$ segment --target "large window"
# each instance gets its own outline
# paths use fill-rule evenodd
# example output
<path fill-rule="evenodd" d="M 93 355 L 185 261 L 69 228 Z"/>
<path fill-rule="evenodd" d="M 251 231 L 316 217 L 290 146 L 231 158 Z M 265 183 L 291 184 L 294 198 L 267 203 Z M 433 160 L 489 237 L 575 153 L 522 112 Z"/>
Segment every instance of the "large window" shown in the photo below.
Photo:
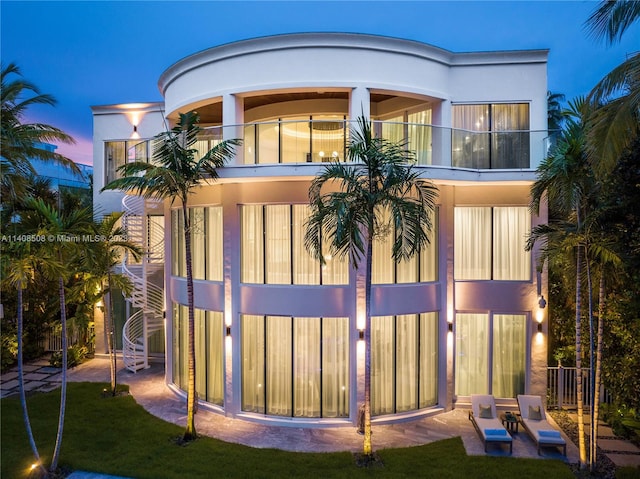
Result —
<path fill-rule="evenodd" d="M 373 317 L 371 335 L 372 347 L 371 390 L 372 415 L 380 415 L 408 411 L 435 405 L 437 401 L 438 357 L 438 313 L 428 313 L 391 316 Z"/>
<path fill-rule="evenodd" d="M 438 245 L 437 240 L 438 232 L 437 211 L 433 217 L 433 229 L 429 245 L 408 260 L 396 263 L 392 257 L 393 239 L 397 233 L 392 225 L 386 237 L 374 240 L 372 264 L 372 284 L 392 284 L 426 282 L 436 281 L 438 273 Z M 390 215 L 389 211 L 385 211 L 382 221 L 388 222 Z"/>
<path fill-rule="evenodd" d="M 222 207 L 217 206 L 209 207 L 193 207 L 188 209 L 191 223 L 192 267 L 193 279 L 200 280 L 223 281 L 223 230 Z M 172 229 L 172 275 L 186 277 L 186 255 L 184 237 L 184 229 L 183 214 L 181 209 L 175 209 L 171 211 Z"/>
<path fill-rule="evenodd" d="M 132 141 L 111 141 L 105 142 L 105 162 L 106 166 L 105 177 L 105 185 L 121 176 L 117 169 L 126 163 L 138 161 L 149 162 L 149 153 L 148 149 L 149 141 L 134 140 Z"/>
<path fill-rule="evenodd" d="M 222 406 L 224 399 L 224 334 L 223 313 L 195 309 L 194 323 L 196 367 L 196 390 L 198 397 L 210 403 Z M 188 381 L 188 306 L 174 304 L 173 323 L 173 382 L 182 389 L 186 390 Z"/>
<path fill-rule="evenodd" d="M 513 398 L 524 392 L 526 353 L 526 314 L 500 314 L 458 313 L 456 317 L 456 342 L 455 389 L 458 396 L 467 396 L 474 394 L 490 394 L 502 398 Z"/>
<path fill-rule="evenodd" d="M 525 281 L 530 279 L 531 261 L 530 252 L 525 251 L 525 244 L 530 232 L 530 213 L 528 207 L 455 207 L 454 214 L 454 275 L 456 280 L 516 280 Z"/>
<path fill-rule="evenodd" d="M 270 415 L 293 417 L 349 417 L 349 343 L 348 318 L 293 317 L 241 315 L 242 392 L 242 410 Z"/>
<path fill-rule="evenodd" d="M 383 138 L 396 143 L 403 141 L 407 141 L 407 148 L 415 154 L 415 160 L 418 165 L 432 165 L 432 113 L 431 109 L 419 109 L 411 112 L 406 111 L 399 115 L 393 117 L 387 118 L 379 122 L 375 122 L 376 132 L 380 134 Z"/>
<path fill-rule="evenodd" d="M 320 263 L 309 254 L 304 246 L 305 223 L 309 213 L 308 205 L 242 205 L 241 210 L 241 270 L 242 283 L 290 284 L 348 284 L 348 260 L 325 255 L 326 264 L 320 268 Z"/>
<path fill-rule="evenodd" d="M 529 168 L 530 149 L 529 142 L 529 103 L 507 103 L 505 104 L 484 104 L 452 105 L 452 166 L 459 167 L 485 169 L 492 168 Z"/>

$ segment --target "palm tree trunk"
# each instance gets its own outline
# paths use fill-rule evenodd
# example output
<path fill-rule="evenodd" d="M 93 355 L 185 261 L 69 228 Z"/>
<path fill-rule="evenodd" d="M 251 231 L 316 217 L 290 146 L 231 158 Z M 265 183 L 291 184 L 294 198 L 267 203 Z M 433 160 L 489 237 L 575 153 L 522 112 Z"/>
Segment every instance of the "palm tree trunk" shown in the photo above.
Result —
<path fill-rule="evenodd" d="M 60 454 L 63 434 L 66 404 L 67 370 L 68 359 L 67 342 L 66 305 L 64 287 L 64 282 L 61 275 L 59 278 L 59 288 L 61 315 L 61 333 L 62 363 L 61 393 L 59 419 L 55 445 L 51 463 L 50 470 L 53 474 L 56 471 Z M 60 253 L 60 261 L 62 264 L 62 258 Z"/>
<path fill-rule="evenodd" d="M 603 331 L 605 307 L 605 275 L 603 270 L 601 270 L 599 293 L 598 318 L 597 344 L 594 383 L 593 413 L 592 418 L 593 423 L 592 430 L 592 445 L 594 453 L 594 459 L 592 463 L 592 471 L 597 461 L 597 442 L 599 411 L 599 402 L 601 383 L 602 353 L 603 343 Z"/>
<path fill-rule="evenodd" d="M 17 354 L 18 366 L 18 373 L 20 397 L 20 401 L 22 408 L 25 425 L 30 445 L 37 465 L 40 469 L 42 474 L 46 477 L 47 472 L 42 463 L 40 457 L 34 438 L 27 407 L 26 396 L 24 386 L 23 355 L 23 302 L 22 281 L 19 281 L 17 287 L 18 300 L 17 323 L 17 332 L 18 350 Z"/>
<path fill-rule="evenodd" d="M 579 449 L 579 461 L 581 470 L 585 467 L 587 459 L 584 432 L 583 397 L 582 362 L 581 311 L 581 288 L 582 260 L 581 256 L 582 246 L 578 245 L 576 253 L 576 314 L 575 318 L 576 340 L 576 375 L 577 397 L 577 409 Z"/>
<path fill-rule="evenodd" d="M 115 328 L 113 316 L 114 307 L 113 306 L 113 300 L 111 278 L 111 273 L 107 272 L 108 298 L 108 308 L 107 306 L 107 302 L 103 300 L 106 311 L 105 317 L 107 330 L 107 342 L 110 365 L 111 392 L 112 396 L 116 396 L 117 382 L 117 360 L 115 348 L 115 337 L 114 339 Z"/>
<path fill-rule="evenodd" d="M 196 411 L 195 406 L 196 402 L 195 379 L 195 340 L 193 279 L 192 270 L 191 237 L 190 222 L 186 202 L 186 198 L 183 198 L 182 207 L 184 222 L 184 227 L 187 279 L 188 320 L 188 374 L 187 397 L 187 422 L 183 440 L 190 441 L 196 439 L 195 416 Z"/>
<path fill-rule="evenodd" d="M 368 235 L 368 240 L 366 257 L 365 288 L 365 332 L 364 336 L 365 346 L 364 409 L 364 427 L 363 454 L 366 456 L 372 456 L 371 423 L 371 322 L 371 293 L 372 275 L 371 271 L 372 261 L 372 250 L 373 238 L 371 232 Z"/>
<path fill-rule="evenodd" d="M 595 462 L 595 456 L 593 430 L 594 426 L 593 421 L 593 406 L 595 386 L 594 378 L 595 364 L 594 330 L 593 317 L 593 297 L 592 282 L 591 265 L 588 257 L 585 252 L 585 260 L 587 275 L 588 312 L 589 324 L 589 387 L 588 393 L 591 406 L 589 415 L 590 419 L 590 430 L 589 453 L 588 462 L 592 470 Z"/>

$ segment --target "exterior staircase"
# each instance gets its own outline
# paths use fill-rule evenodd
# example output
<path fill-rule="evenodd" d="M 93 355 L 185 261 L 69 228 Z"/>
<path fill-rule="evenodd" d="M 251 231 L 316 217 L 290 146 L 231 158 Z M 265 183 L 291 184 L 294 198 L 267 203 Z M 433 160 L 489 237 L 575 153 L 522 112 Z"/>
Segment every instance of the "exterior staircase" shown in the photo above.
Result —
<path fill-rule="evenodd" d="M 139 196 L 126 195 L 122 200 L 123 208 L 122 224 L 127 234 L 127 239 L 141 248 L 143 252 L 141 260 L 136 262 L 130 254 L 125 255 L 122 266 L 123 273 L 133 282 L 133 291 L 127 299 L 137 311 L 128 318 L 123 327 L 123 361 L 126 368 L 133 372 L 149 367 L 149 343 L 151 336 L 159 331 L 164 331 L 164 289 L 152 281 L 153 276 L 163 279 L 164 261 L 164 233 L 157 223 L 151 224 L 146 212 L 147 207 L 156 200 L 146 200 Z"/>

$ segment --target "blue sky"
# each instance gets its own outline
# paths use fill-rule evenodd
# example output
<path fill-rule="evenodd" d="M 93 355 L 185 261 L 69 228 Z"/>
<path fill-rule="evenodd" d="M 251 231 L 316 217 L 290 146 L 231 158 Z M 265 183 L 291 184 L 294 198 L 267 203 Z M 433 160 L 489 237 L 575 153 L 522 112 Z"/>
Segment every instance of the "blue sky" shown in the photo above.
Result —
<path fill-rule="evenodd" d="M 3 63 L 17 62 L 26 78 L 57 98 L 56 108 L 40 108 L 31 112 L 30 121 L 43 121 L 61 128 L 76 138 L 78 144 L 58 150 L 78 162 L 91 164 L 92 105 L 163 100 L 156 85 L 161 73 L 173 63 L 190 54 L 221 44 L 248 38 L 275 34 L 314 31 L 332 31 L 377 34 L 416 40 L 455 52 L 496 50 L 549 49 L 548 89 L 566 94 L 568 99 L 587 93 L 597 81 L 632 52 L 640 49 L 640 24 L 633 25 L 620 44 L 610 47 L 588 38 L 582 24 L 597 5 L 595 1 L 407 1 L 321 1 L 255 2 L 233 1 L 133 1 L 45 2 L 1 0 L 0 5 L 0 54 Z"/>

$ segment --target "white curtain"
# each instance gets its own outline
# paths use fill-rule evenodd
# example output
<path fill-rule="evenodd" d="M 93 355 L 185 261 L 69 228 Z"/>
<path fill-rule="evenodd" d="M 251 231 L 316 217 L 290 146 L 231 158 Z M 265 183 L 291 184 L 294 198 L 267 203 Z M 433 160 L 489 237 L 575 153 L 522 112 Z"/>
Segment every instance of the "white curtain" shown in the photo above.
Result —
<path fill-rule="evenodd" d="M 394 320 L 393 316 L 381 316 L 379 317 L 372 317 L 371 342 L 371 407 L 373 415 L 377 415 L 390 414 L 394 412 L 394 391 L 395 387 L 394 366 Z"/>
<path fill-rule="evenodd" d="M 207 250 L 206 261 L 206 279 L 213 281 L 223 281 L 223 276 L 224 257 L 223 254 L 223 232 L 222 207 L 218 206 L 206 207 L 206 246 Z"/>
<path fill-rule="evenodd" d="M 438 213 L 436 209 L 432 215 L 432 221 L 433 227 L 432 234 L 430 238 L 430 244 L 420 252 L 420 282 L 426 282 L 437 281 L 438 277 Z"/>
<path fill-rule="evenodd" d="M 208 355 L 207 340 L 205 315 L 205 311 L 200 309 L 194 309 L 194 318 L 195 354 L 196 374 L 195 381 L 196 391 L 198 399 L 203 399 L 207 398 L 207 359 Z"/>
<path fill-rule="evenodd" d="M 242 365 L 242 410 L 250 412 L 265 413 L 265 357 L 264 317 L 257 315 L 241 315 L 241 343 Z"/>
<path fill-rule="evenodd" d="M 310 125 L 309 116 L 301 117 L 289 117 L 280 124 L 280 136 L 281 142 L 280 146 L 282 163 L 302 163 L 310 160 Z"/>
<path fill-rule="evenodd" d="M 529 235 L 531 220 L 528 207 L 493 207 L 493 231 L 494 243 L 493 248 L 494 280 L 529 280 L 531 261 L 530 252 L 525 251 L 526 240 Z"/>
<path fill-rule="evenodd" d="M 270 123 L 258 124 L 257 129 L 258 132 L 257 145 L 258 152 L 257 163 L 263 164 L 268 163 L 279 163 L 279 133 L 280 127 L 279 122 L 275 121 Z"/>
<path fill-rule="evenodd" d="M 394 277 L 395 263 L 392 257 L 394 230 L 392 226 L 385 236 L 374 238 L 372 256 L 372 284 L 390 284 L 394 283 Z M 390 210 L 379 210 L 377 212 L 380 225 L 388 225 L 391 217 Z"/>
<path fill-rule="evenodd" d="M 322 399 L 323 417 L 349 417 L 349 334 L 348 328 L 349 324 L 348 318 L 322 318 Z"/>
<path fill-rule="evenodd" d="M 290 317 L 266 316 L 267 327 L 266 381 L 266 415 L 292 416 L 292 326 Z"/>
<path fill-rule="evenodd" d="M 192 265 L 193 279 L 200 280 L 205 279 L 205 232 L 204 211 L 204 207 L 194 207 L 189 209 L 191 227 Z"/>
<path fill-rule="evenodd" d="M 514 398 L 519 394 L 524 393 L 526 350 L 526 315 L 513 315 L 495 314 L 493 318 L 493 340 L 492 395 L 501 398 Z"/>
<path fill-rule="evenodd" d="M 409 149 L 415 152 L 416 164 L 421 165 L 432 165 L 432 129 L 431 125 L 432 111 L 429 109 L 408 114 L 408 121 Z"/>
<path fill-rule="evenodd" d="M 320 284 L 320 262 L 312 257 L 307 251 L 304 245 L 305 223 L 309 215 L 309 205 L 293 205 L 293 215 L 292 219 L 293 223 L 293 249 L 294 275 L 293 280 L 294 284 Z"/>
<path fill-rule="evenodd" d="M 290 205 L 268 205 L 264 207 L 265 215 L 265 254 L 266 284 L 291 284 L 291 230 Z"/>
<path fill-rule="evenodd" d="M 294 323 L 294 416 L 303 417 L 320 417 L 321 359 L 321 353 L 320 318 L 310 318 L 296 317 Z"/>
<path fill-rule="evenodd" d="M 513 104 L 497 104 L 491 105 L 492 111 L 492 168 L 529 168 L 529 105 L 525 103 L 515 103 Z"/>
<path fill-rule="evenodd" d="M 460 396 L 467 396 L 473 394 L 488 394 L 488 346 L 489 342 L 488 314 L 457 313 L 456 318 L 456 353 L 455 376 L 455 386 L 456 394 Z"/>
<path fill-rule="evenodd" d="M 207 390 L 206 399 L 208 402 L 222 406 L 224 403 L 224 386 L 225 382 L 224 369 L 224 336 L 223 313 L 218 311 L 206 311 L 206 323 L 207 343 L 208 347 L 206 361 L 205 361 L 207 373 Z"/>
<path fill-rule="evenodd" d="M 419 380 L 420 388 L 419 392 L 420 402 L 419 407 L 422 408 L 435 405 L 438 401 L 437 395 L 438 375 L 438 312 L 420 313 L 420 336 L 419 340 L 420 348 L 420 375 Z"/>
<path fill-rule="evenodd" d="M 344 160 L 345 132 L 345 121 L 343 116 L 333 115 L 314 115 L 311 132 L 313 161 L 318 161 L 323 162 Z"/>
<path fill-rule="evenodd" d="M 244 164 L 256 164 L 256 124 L 245 125 L 244 132 L 243 142 L 244 152 Z"/>
<path fill-rule="evenodd" d="M 178 209 L 173 209 L 171 212 L 171 236 L 172 242 L 171 246 L 172 256 L 172 274 L 175 276 L 184 276 L 186 273 L 185 257 L 184 238 L 183 230 L 184 232 L 182 217 L 182 211 Z"/>
<path fill-rule="evenodd" d="M 387 118 L 381 123 L 382 127 L 382 138 L 395 143 L 405 140 L 405 123 L 404 115 L 400 115 L 392 118 Z"/>
<path fill-rule="evenodd" d="M 264 238 L 263 219 L 263 209 L 262 205 L 243 205 L 241 208 L 241 281 L 244 283 L 263 283 L 264 279 L 264 273 L 263 262 L 264 258 L 263 245 Z"/>
<path fill-rule="evenodd" d="M 182 389 L 186 389 L 188 378 L 188 363 L 187 359 L 188 347 L 188 307 L 174 303 L 173 332 L 173 357 L 174 367 L 173 371 L 175 384 Z"/>
<path fill-rule="evenodd" d="M 321 273 L 322 277 L 322 284 L 331 285 L 343 285 L 349 283 L 349 262 L 348 257 L 340 257 L 334 256 L 330 253 L 329 253 L 325 243 L 323 241 L 323 248 L 325 263 L 322 267 Z"/>
<path fill-rule="evenodd" d="M 490 106 L 486 104 L 480 105 L 452 105 L 452 163 L 454 167 L 473 168 L 488 168 L 490 153 L 489 133 L 484 133 L 490 131 Z"/>
<path fill-rule="evenodd" d="M 455 207 L 454 212 L 454 276 L 456 280 L 491 280 L 491 207 Z"/>
<path fill-rule="evenodd" d="M 402 412 L 417 409 L 418 405 L 417 389 L 418 375 L 418 315 L 414 314 L 408 315 L 400 315 L 396 317 L 396 412 Z"/>

